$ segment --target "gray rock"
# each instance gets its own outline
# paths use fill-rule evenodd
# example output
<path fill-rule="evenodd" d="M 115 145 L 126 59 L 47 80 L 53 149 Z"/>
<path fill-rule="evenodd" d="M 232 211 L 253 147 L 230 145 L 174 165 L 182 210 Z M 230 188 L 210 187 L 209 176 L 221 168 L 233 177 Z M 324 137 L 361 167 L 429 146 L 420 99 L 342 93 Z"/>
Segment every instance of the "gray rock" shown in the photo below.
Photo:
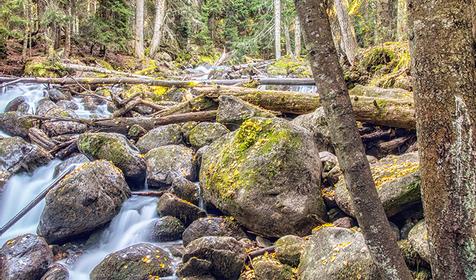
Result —
<path fill-rule="evenodd" d="M 134 185 L 142 185 L 145 179 L 146 167 L 144 159 L 140 156 L 139 152 L 123 135 L 114 133 L 84 133 L 79 138 L 77 143 L 79 150 L 89 158 L 92 159 L 102 159 L 110 161 L 116 166 L 122 170 L 127 180 Z"/>
<path fill-rule="evenodd" d="M 70 134 L 76 134 L 85 132 L 87 128 L 87 125 L 82 123 L 71 121 L 43 121 L 41 127 L 50 137 L 59 135 Z M 39 103 L 36 114 L 42 117 L 55 118 L 71 118 L 73 119 L 78 118 L 76 114 L 73 111 L 64 109 L 47 99 L 42 99 Z"/>
<path fill-rule="evenodd" d="M 209 145 L 216 140 L 222 136 L 228 133 L 229 131 L 225 126 L 219 123 L 212 123 L 202 122 L 195 126 L 190 132 L 188 140 L 191 145 L 195 148 L 198 149 L 204 146 Z"/>
<path fill-rule="evenodd" d="M 69 278 L 69 272 L 66 267 L 59 263 L 53 263 L 48 269 L 48 270 L 41 279 L 42 280 L 68 280 Z"/>
<path fill-rule="evenodd" d="M 200 191 L 199 186 L 187 179 L 181 176 L 172 176 L 171 182 L 172 188 L 171 186 L 170 192 L 180 198 L 188 201 L 198 206 L 199 206 L 200 202 Z"/>
<path fill-rule="evenodd" d="M 55 176 L 56 176 L 63 172 L 65 170 L 71 165 L 77 165 L 83 163 L 89 162 L 89 159 L 83 154 L 76 154 L 68 158 L 55 167 L 54 177 Z"/>
<path fill-rule="evenodd" d="M 56 103 L 57 102 L 63 100 L 71 100 L 72 98 L 72 94 L 67 91 L 64 90 L 62 91 L 56 88 L 52 88 L 47 91 L 47 95 L 50 100 Z"/>
<path fill-rule="evenodd" d="M 29 129 L 34 127 L 38 127 L 39 123 L 38 120 L 32 119 L 34 118 L 25 117 L 23 113 L 19 112 L 6 112 L 4 113 L 0 113 L 0 130 L 12 136 L 19 136 L 25 138 L 28 136 Z"/>
<path fill-rule="evenodd" d="M 233 219 L 232 217 L 209 217 L 196 220 L 191 224 L 186 229 L 183 233 L 182 237 L 184 245 L 187 246 L 192 241 L 202 237 L 209 236 L 226 236 L 233 237 L 238 240 L 247 237 L 244 231 L 240 227 Z"/>
<path fill-rule="evenodd" d="M 179 176 L 191 180 L 193 179 L 195 172 L 193 161 L 193 152 L 191 149 L 184 146 L 174 145 L 169 145 L 153 149 L 146 154 L 145 157 L 147 169 L 147 185 L 152 188 L 161 188 L 170 185 L 168 177 L 171 176 Z"/>
<path fill-rule="evenodd" d="M 169 216 L 164 216 L 166 217 L 159 218 L 154 224 L 152 231 L 152 240 L 160 242 L 164 242 L 173 241 L 181 239 L 182 234 L 185 229 L 181 221 L 175 217 Z"/>
<path fill-rule="evenodd" d="M 277 260 L 269 257 L 260 256 L 252 260 L 252 264 L 255 274 L 256 280 L 271 280 L 269 279 L 278 280 L 289 280 L 295 278 L 292 267 L 281 263 Z"/>
<path fill-rule="evenodd" d="M 428 233 L 425 221 L 423 219 L 413 227 L 410 231 L 408 236 L 408 240 L 412 246 L 416 251 L 421 258 L 428 263 L 430 263 L 431 256 L 430 252 L 429 245 Z"/>
<path fill-rule="evenodd" d="M 315 112 L 299 116 L 292 120 L 293 124 L 300 126 L 306 129 L 311 132 L 319 148 L 319 151 L 328 151 L 332 153 L 334 152 L 334 150 L 330 136 L 330 132 L 328 128 L 324 110 L 321 106 Z"/>
<path fill-rule="evenodd" d="M 200 172 L 200 180 L 205 200 L 224 212 L 236 218 L 237 222 L 260 235 L 268 237 L 278 237 L 289 234 L 304 236 L 310 233 L 312 228 L 319 224 L 319 220 L 326 220 L 325 206 L 320 193 L 321 164 L 318 150 L 311 135 L 304 129 L 281 119 L 252 118 L 244 122 L 238 130 L 223 137 L 212 144 L 203 154 Z"/>
<path fill-rule="evenodd" d="M 171 260 L 171 258 L 166 251 L 155 245 L 146 243 L 140 243 L 126 248 L 108 255 L 101 263 L 96 266 L 90 274 L 91 280 L 113 280 L 136 279 L 151 279 L 151 277 L 164 277 L 173 275 L 173 270 Z"/>
<path fill-rule="evenodd" d="M 181 126 L 177 124 L 172 124 L 168 125 L 162 126 L 151 130 L 139 139 L 136 144 L 139 149 L 142 153 L 146 153 L 155 148 L 168 145 L 177 145 L 182 144 L 182 135 Z"/>
<path fill-rule="evenodd" d="M 157 205 L 157 209 L 158 213 L 162 216 L 172 216 L 178 218 L 186 226 L 190 225 L 193 221 L 199 218 L 207 216 L 204 210 L 187 201 L 181 199 L 170 193 L 166 193 L 160 197 Z"/>
<path fill-rule="evenodd" d="M 45 237 L 51 243 L 56 243 L 66 241 L 79 235 L 87 234 L 109 222 L 119 211 L 122 204 L 130 195 L 130 191 L 120 170 L 108 161 L 101 160 L 83 164 L 65 177 L 46 195 L 46 204 L 41 216 L 38 228 L 38 234 Z"/>
<path fill-rule="evenodd" d="M 186 247 L 186 251 L 183 257 L 183 266 L 178 269 L 177 274 L 180 277 L 200 276 L 207 274 L 206 272 L 219 279 L 238 279 L 241 271 L 243 267 L 246 254 L 240 243 L 235 239 L 231 237 L 203 237 L 193 241 Z"/>
<path fill-rule="evenodd" d="M 238 128 L 244 121 L 253 117 L 264 117 L 271 118 L 276 116 L 272 113 L 259 107 L 249 103 L 237 97 L 231 96 L 227 96 L 223 95 L 219 97 L 219 105 L 217 115 L 217 122 L 221 123 L 226 126 L 232 129 Z"/>
<path fill-rule="evenodd" d="M 381 280 L 377 266 L 374 264 L 369 251 L 364 241 L 363 235 L 359 232 L 344 228 L 330 227 L 323 227 L 318 230 L 306 241 L 304 249 L 298 269 L 301 280 L 321 280 L 319 279 L 334 280 L 362 279 L 369 280 Z"/>
<path fill-rule="evenodd" d="M 15 98 L 8 103 L 5 108 L 5 112 L 12 112 L 16 111 L 22 113 L 28 113 L 30 109 L 30 105 L 28 104 L 27 99 L 23 96 L 19 96 Z"/>
<path fill-rule="evenodd" d="M 282 237 L 275 242 L 275 250 L 277 259 L 282 263 L 289 265 L 293 267 L 297 267 L 299 263 L 301 255 L 303 251 L 304 247 L 304 239 L 300 237 L 291 235 L 287 235 Z"/>
<path fill-rule="evenodd" d="M 320 152 L 319 155 L 320 158 L 323 166 L 323 170 L 324 172 L 328 172 L 338 165 L 338 160 L 336 156 L 330 152 L 324 151 L 325 152 Z"/>
<path fill-rule="evenodd" d="M 398 156 L 389 156 L 375 163 L 371 164 L 371 169 L 378 193 L 386 212 L 388 216 L 392 216 L 416 204 L 421 203 L 419 165 L 418 153 L 409 153 Z M 350 196 L 345 185 L 345 181 L 342 174 L 336 186 L 335 193 L 335 199 L 338 206 L 349 215 L 355 217 L 355 213 L 352 205 Z"/>
<path fill-rule="evenodd" d="M 5 280 L 33 280 L 40 279 L 47 271 L 49 266 L 53 261 L 53 254 L 46 241 L 41 237 L 31 234 L 26 234 L 17 237 L 6 242 L 0 250 L 0 279 Z"/>
<path fill-rule="evenodd" d="M 66 110 L 78 110 L 79 108 L 78 104 L 72 101 L 65 100 L 61 100 L 56 103 L 58 106 Z"/>

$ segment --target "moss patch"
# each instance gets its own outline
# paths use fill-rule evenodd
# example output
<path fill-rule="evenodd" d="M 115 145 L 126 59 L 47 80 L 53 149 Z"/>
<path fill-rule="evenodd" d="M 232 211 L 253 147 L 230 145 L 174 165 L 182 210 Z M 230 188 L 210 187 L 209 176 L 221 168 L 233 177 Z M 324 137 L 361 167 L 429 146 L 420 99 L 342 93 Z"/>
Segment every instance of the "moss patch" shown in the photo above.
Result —
<path fill-rule="evenodd" d="M 310 66 L 307 60 L 302 58 L 292 58 L 288 56 L 285 56 L 275 62 L 269 66 L 267 70 L 268 74 L 272 75 L 281 76 L 291 76 L 304 78 L 308 78 L 312 77 Z"/>

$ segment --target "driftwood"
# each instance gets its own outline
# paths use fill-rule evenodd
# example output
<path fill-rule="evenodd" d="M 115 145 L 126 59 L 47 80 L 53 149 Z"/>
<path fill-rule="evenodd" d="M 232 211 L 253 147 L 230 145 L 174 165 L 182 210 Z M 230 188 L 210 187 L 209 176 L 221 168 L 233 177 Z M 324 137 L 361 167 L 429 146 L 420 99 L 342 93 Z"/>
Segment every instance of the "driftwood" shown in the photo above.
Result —
<path fill-rule="evenodd" d="M 62 63 L 60 67 L 68 71 L 83 72 L 88 72 L 99 73 L 103 74 L 120 76 L 131 77 L 139 78 L 144 79 L 153 79 L 150 77 L 119 71 L 106 69 L 101 67 L 96 67 L 77 64 L 67 63 Z"/>
<path fill-rule="evenodd" d="M 132 192 L 132 195 L 140 196 L 155 197 L 160 197 L 167 192 L 163 191 L 139 191 L 137 192 Z"/>

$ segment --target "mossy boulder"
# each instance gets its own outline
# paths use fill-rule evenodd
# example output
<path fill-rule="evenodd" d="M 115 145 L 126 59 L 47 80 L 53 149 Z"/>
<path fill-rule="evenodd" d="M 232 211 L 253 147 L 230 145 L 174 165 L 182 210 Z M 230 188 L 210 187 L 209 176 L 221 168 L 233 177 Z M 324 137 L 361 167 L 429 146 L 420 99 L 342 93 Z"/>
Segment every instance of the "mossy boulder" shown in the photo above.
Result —
<path fill-rule="evenodd" d="M 233 237 L 238 240 L 247 237 L 244 232 L 232 217 L 209 217 L 205 218 L 201 218 L 194 221 L 191 225 L 187 227 L 182 236 L 183 240 L 183 244 L 186 246 L 192 241 L 202 237 L 209 236 L 226 236 Z"/>
<path fill-rule="evenodd" d="M 137 141 L 136 145 L 142 153 L 146 153 L 155 148 L 168 145 L 178 145 L 182 143 L 182 135 L 181 126 L 177 124 L 172 124 L 168 125 L 162 126 L 151 130 L 143 136 Z"/>
<path fill-rule="evenodd" d="M 145 156 L 147 171 L 147 185 L 152 188 L 159 188 L 171 185 L 170 184 L 171 176 L 179 176 L 190 180 L 195 177 L 195 170 L 193 160 L 193 151 L 189 148 L 179 145 L 170 145 L 164 146 L 150 150 Z"/>
<path fill-rule="evenodd" d="M 47 272 L 49 264 L 53 263 L 53 254 L 50 248 L 44 238 L 31 234 L 26 234 L 17 237 L 6 242 L 0 249 L 0 279 L 5 280 L 26 280 L 39 279 Z"/>
<path fill-rule="evenodd" d="M 78 139 L 77 143 L 79 150 L 89 158 L 92 159 L 101 159 L 111 161 L 116 166 L 122 170 L 127 180 L 134 185 L 142 186 L 145 178 L 146 168 L 145 161 L 140 155 L 138 150 L 128 141 L 126 137 L 120 134 L 112 133 L 83 133 Z"/>
<path fill-rule="evenodd" d="M 155 221 L 152 231 L 151 237 L 153 241 L 164 242 L 173 241 L 181 239 L 182 234 L 185 229 L 183 223 L 178 219 L 174 217 L 170 216 L 165 216 L 160 218 Z"/>
<path fill-rule="evenodd" d="M 219 123 L 213 123 L 203 122 L 198 124 L 190 131 L 188 139 L 189 143 L 195 148 L 200 148 L 204 146 L 209 145 L 214 141 L 230 131 L 223 125 Z"/>
<path fill-rule="evenodd" d="M 60 77 L 65 75 L 69 73 L 62 67 L 60 63 L 48 59 L 43 57 L 34 57 L 25 63 L 24 72 L 24 76 L 41 77 Z"/>
<path fill-rule="evenodd" d="M 50 136 L 56 136 L 66 134 L 75 134 L 85 132 L 88 126 L 85 124 L 73 121 L 44 121 L 41 126 L 42 130 L 43 130 Z M 57 105 L 50 100 L 46 99 L 42 99 L 39 103 L 37 110 L 37 115 L 48 118 L 67 118 L 74 119 L 79 117 L 72 111 L 65 109 Z"/>
<path fill-rule="evenodd" d="M 28 132 L 30 128 L 39 127 L 39 122 L 32 118 L 27 117 L 23 113 L 19 112 L 6 112 L 4 113 L 0 113 L 0 130 L 12 136 L 19 136 L 24 138 L 28 137 Z"/>
<path fill-rule="evenodd" d="M 300 280 L 317 280 L 321 279 L 332 280 L 346 280 L 351 279 L 374 280 L 381 280 L 377 266 L 374 263 L 361 233 L 357 231 L 349 229 L 333 227 L 321 227 L 306 241 L 300 263 L 298 268 L 299 272 Z"/>
<path fill-rule="evenodd" d="M 159 215 L 164 216 L 171 216 L 179 219 L 185 226 L 189 226 L 192 222 L 198 219 L 206 216 L 206 212 L 204 210 L 189 202 L 179 198 L 174 195 L 169 193 L 164 193 L 160 198 L 157 205 L 157 210 Z"/>
<path fill-rule="evenodd" d="M 419 163 L 418 152 L 404 154 L 399 156 L 391 155 L 371 164 L 371 169 L 379 197 L 388 216 L 392 216 L 416 204 L 421 203 Z M 340 208 L 349 215 L 355 217 L 355 211 L 353 208 L 349 192 L 348 192 L 343 175 L 341 175 L 335 189 L 335 200 Z"/>
<path fill-rule="evenodd" d="M 181 176 L 174 173 L 171 179 L 171 187 L 169 191 L 175 195 L 180 198 L 188 201 L 198 206 L 200 205 L 201 197 L 199 185 Z"/>
<path fill-rule="evenodd" d="M 239 97 L 223 95 L 219 97 L 219 103 L 217 115 L 216 120 L 220 123 L 232 129 L 238 128 L 244 121 L 253 117 L 268 117 L 270 118 L 276 116 L 270 112 L 259 107 L 242 100 Z"/>
<path fill-rule="evenodd" d="M 292 280 L 297 278 L 292 267 L 281 263 L 276 259 L 269 256 L 260 256 L 253 259 L 251 264 L 253 265 L 256 280 Z"/>
<path fill-rule="evenodd" d="M 330 131 L 327 125 L 327 122 L 324 110 L 321 106 L 317 109 L 312 113 L 301 115 L 292 120 L 292 124 L 300 126 L 306 129 L 313 135 L 318 147 L 320 151 L 325 151 L 334 152 L 330 136 Z"/>
<path fill-rule="evenodd" d="M 307 59 L 299 58 L 293 58 L 288 56 L 284 56 L 267 67 L 267 73 L 275 76 L 287 76 L 304 78 L 308 78 L 312 77 L 311 69 Z"/>
<path fill-rule="evenodd" d="M 320 192 L 321 163 L 319 157 L 319 151 L 310 133 L 304 129 L 281 119 L 253 118 L 244 122 L 238 130 L 223 137 L 216 141 L 203 153 L 200 172 L 200 180 L 205 200 L 211 203 L 221 210 L 235 217 L 240 224 L 253 231 L 264 236 L 273 237 L 279 237 L 287 234 L 306 235 L 310 233 L 312 228 L 318 224 L 320 220 L 326 219 L 325 207 Z"/>
<path fill-rule="evenodd" d="M 140 243 L 126 248 L 108 255 L 101 263 L 96 266 L 90 274 L 91 280 L 113 280 L 136 279 L 157 279 L 173 275 L 173 270 L 171 258 L 166 251 L 155 245 L 146 243 Z"/>
<path fill-rule="evenodd" d="M 410 231 L 408 236 L 408 240 L 412 246 L 416 251 L 421 258 L 428 263 L 430 263 L 431 255 L 430 253 L 428 233 L 425 221 L 423 219 L 413 227 Z"/>
<path fill-rule="evenodd" d="M 293 267 L 297 267 L 299 263 L 302 252 L 304 248 L 304 244 L 305 240 L 298 236 L 288 235 L 282 237 L 275 242 L 275 248 L 277 258 L 281 263 L 289 265 Z"/>
<path fill-rule="evenodd" d="M 111 221 L 114 216 L 118 213 L 122 204 L 130 195 L 130 191 L 125 181 L 121 171 L 108 161 L 101 160 L 82 164 L 69 174 L 64 177 L 47 195 L 45 200 L 46 204 L 41 216 L 37 231 L 39 235 L 43 236 L 49 243 L 56 243 L 70 240 L 75 237 L 87 234 Z"/>

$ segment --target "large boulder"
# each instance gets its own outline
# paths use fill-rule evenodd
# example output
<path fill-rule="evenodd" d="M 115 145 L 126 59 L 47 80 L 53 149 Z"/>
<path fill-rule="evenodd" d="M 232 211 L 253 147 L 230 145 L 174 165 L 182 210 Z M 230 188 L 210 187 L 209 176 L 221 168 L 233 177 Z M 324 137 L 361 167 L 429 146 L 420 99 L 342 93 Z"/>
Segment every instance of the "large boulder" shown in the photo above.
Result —
<path fill-rule="evenodd" d="M 277 258 L 281 263 L 289 265 L 293 267 L 297 267 L 299 263 L 300 259 L 304 246 L 305 240 L 300 237 L 291 235 L 287 235 L 282 237 L 275 242 L 275 248 Z"/>
<path fill-rule="evenodd" d="M 170 216 L 165 216 L 156 220 L 153 226 L 151 237 L 152 240 L 160 242 L 164 242 L 173 241 L 181 239 L 182 234 L 185 229 L 182 222 L 178 219 L 174 217 Z"/>
<path fill-rule="evenodd" d="M 76 236 L 86 234 L 108 223 L 119 211 L 122 204 L 130 195 L 130 191 L 120 170 L 108 161 L 101 160 L 88 163 L 84 163 L 62 179 L 46 196 L 46 204 L 41 216 L 39 225 L 37 230 L 39 235 L 43 236 L 51 243 L 66 241 Z"/>
<path fill-rule="evenodd" d="M 169 193 L 164 193 L 160 198 L 157 205 L 157 210 L 159 215 L 164 216 L 172 216 L 178 218 L 186 226 L 190 225 L 193 221 L 199 218 L 207 216 L 204 210 L 189 202 L 179 198 L 174 195 Z"/>
<path fill-rule="evenodd" d="M 251 263 L 253 267 L 256 279 L 257 280 L 285 280 L 296 279 L 294 275 L 293 269 L 291 266 L 284 264 L 277 260 L 268 256 L 260 256 L 253 259 Z"/>
<path fill-rule="evenodd" d="M 145 178 L 146 168 L 145 161 L 140 155 L 138 150 L 128 141 L 126 137 L 120 134 L 112 133 L 84 133 L 79 138 L 77 143 L 80 151 L 91 159 L 102 159 L 110 161 L 116 166 L 122 170 L 126 179 L 134 185 L 142 185 Z"/>
<path fill-rule="evenodd" d="M 69 280 L 69 272 L 67 268 L 63 265 L 59 263 L 54 263 L 49 267 L 47 272 L 45 273 L 41 279 L 42 280 Z"/>
<path fill-rule="evenodd" d="M 113 280 L 136 279 L 158 279 L 164 277 L 173 275 L 173 270 L 171 260 L 171 258 L 166 251 L 155 245 L 146 243 L 140 243 L 126 248 L 108 255 L 101 263 L 96 266 L 90 274 L 91 280 Z"/>
<path fill-rule="evenodd" d="M 247 236 L 237 223 L 236 223 L 232 217 L 206 217 L 194 221 L 191 225 L 187 227 L 182 236 L 183 243 L 186 247 L 192 241 L 205 236 L 226 236 L 233 237 L 238 240 L 242 238 L 246 238 Z"/>
<path fill-rule="evenodd" d="M 267 117 L 270 118 L 276 116 L 272 113 L 259 107 L 249 103 L 239 98 L 234 96 L 229 96 L 223 95 L 219 97 L 219 104 L 216 118 L 218 122 L 232 129 L 238 128 L 244 121 L 253 117 Z"/>
<path fill-rule="evenodd" d="M 202 147 L 210 144 L 217 139 L 229 132 L 229 130 L 223 125 L 219 123 L 213 123 L 203 122 L 198 124 L 192 129 L 190 131 L 188 138 L 189 143 L 195 148 L 198 149 Z"/>
<path fill-rule="evenodd" d="M 167 186 L 170 184 L 169 178 L 172 176 L 179 176 L 188 179 L 193 179 L 195 173 L 193 159 L 193 150 L 184 146 L 178 145 L 169 145 L 153 149 L 146 154 L 145 156 L 147 171 L 147 185 L 152 188 L 159 188 Z"/>
<path fill-rule="evenodd" d="M 318 146 L 320 151 L 326 151 L 333 152 L 334 150 L 330 136 L 330 131 L 327 124 L 327 121 L 324 110 L 321 106 L 312 113 L 301 115 L 292 120 L 293 124 L 300 126 L 306 129 L 311 132 Z"/>
<path fill-rule="evenodd" d="M 24 96 L 18 96 L 9 102 L 6 106 L 4 111 L 7 112 L 12 112 L 16 111 L 22 113 L 27 113 L 30 111 L 31 107 L 28 102 L 27 98 Z"/>
<path fill-rule="evenodd" d="M 410 231 L 408 236 L 408 240 L 411 245 L 422 259 L 428 263 L 430 263 L 431 256 L 430 252 L 429 243 L 428 233 L 425 221 L 423 219 L 413 227 Z"/>
<path fill-rule="evenodd" d="M 73 121 L 44 121 L 40 127 L 50 136 L 54 136 L 66 134 L 75 134 L 84 132 L 87 128 L 87 125 L 79 122 Z M 57 105 L 53 101 L 46 99 L 42 99 L 39 103 L 37 110 L 37 115 L 48 118 L 69 118 L 74 119 L 79 117 L 72 111 L 65 109 Z"/>
<path fill-rule="evenodd" d="M 312 135 L 302 128 L 281 119 L 252 118 L 244 122 L 238 130 L 223 137 L 216 141 L 203 153 L 200 172 L 200 180 L 205 199 L 224 212 L 236 218 L 238 222 L 247 228 L 263 236 L 278 237 L 289 234 L 293 234 L 303 236 L 309 234 L 314 227 L 322 220 L 326 218 L 325 206 L 320 194 L 320 187 L 321 165 L 318 148 L 313 140 Z"/>
<path fill-rule="evenodd" d="M 371 257 L 370 253 L 366 245 L 362 233 L 349 229 L 333 227 L 323 227 L 318 230 L 306 241 L 304 249 L 298 269 L 301 280 L 318 280 L 322 279 L 331 280 L 346 280 L 351 279 L 380 280 L 379 272 Z"/>
<path fill-rule="evenodd" d="M 182 135 L 181 126 L 177 124 L 172 124 L 168 125 L 162 126 L 151 130 L 143 136 L 137 141 L 136 145 L 142 153 L 146 153 L 155 148 L 168 145 L 178 145 L 182 143 Z"/>
<path fill-rule="evenodd" d="M 38 127 L 38 121 L 32 118 L 27 117 L 23 113 L 19 112 L 6 112 L 4 113 L 0 113 L 0 130 L 12 136 L 19 136 L 25 138 L 28 136 L 28 132 L 30 128 Z"/>
<path fill-rule="evenodd" d="M 412 206 L 421 202 L 420 188 L 419 161 L 418 154 L 415 152 L 397 156 L 391 155 L 376 162 L 371 164 L 371 170 L 380 199 L 388 216 L 392 216 Z M 355 217 L 355 212 L 353 208 L 351 198 L 346 186 L 343 176 L 341 175 L 339 181 L 336 185 L 335 194 L 335 200 L 340 208 L 349 215 Z"/>
<path fill-rule="evenodd" d="M 17 237 L 6 242 L 0 250 L 0 279 L 5 280 L 39 280 L 47 271 L 49 266 L 53 261 L 53 254 L 46 241 L 41 237 L 31 234 L 26 234 Z"/>
<path fill-rule="evenodd" d="M 193 241 L 186 247 L 186 251 L 183 257 L 183 264 L 176 273 L 180 277 L 185 277 L 198 276 L 210 274 L 218 279 L 227 279 L 232 280 L 238 278 L 243 267 L 246 254 L 242 244 L 232 237 L 203 237 Z"/>

